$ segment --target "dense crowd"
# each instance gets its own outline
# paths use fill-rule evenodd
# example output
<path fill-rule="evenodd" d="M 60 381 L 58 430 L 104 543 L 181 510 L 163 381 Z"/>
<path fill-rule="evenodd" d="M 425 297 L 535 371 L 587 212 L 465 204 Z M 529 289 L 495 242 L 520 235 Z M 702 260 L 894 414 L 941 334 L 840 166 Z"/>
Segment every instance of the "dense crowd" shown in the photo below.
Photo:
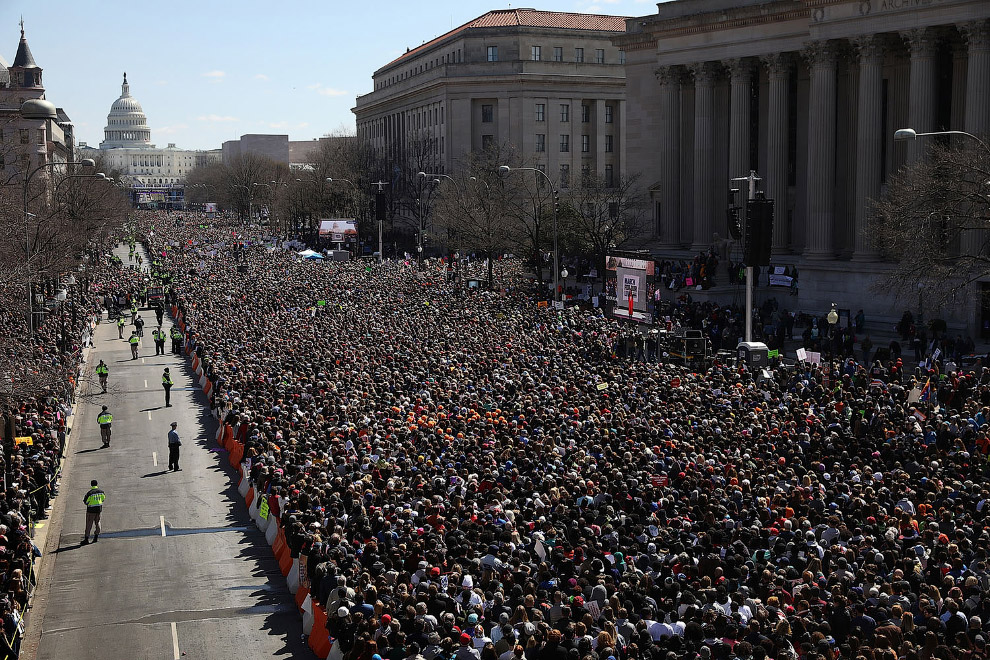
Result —
<path fill-rule="evenodd" d="M 990 415 L 990 371 L 942 373 L 890 361 L 873 370 L 801 364 L 758 374 L 720 363 L 695 372 L 660 359 L 643 361 L 615 350 L 621 327 L 598 312 L 539 308 L 534 290 L 503 260 L 496 291 L 460 290 L 447 284 L 435 262 L 307 262 L 239 226 L 182 224 L 160 215 L 144 218 L 144 230 L 156 268 L 173 274 L 176 300 L 214 387 L 213 406 L 236 429 L 253 482 L 282 522 L 291 551 L 305 569 L 304 583 L 329 614 L 327 627 L 346 660 L 592 660 L 659 659 L 958 660 L 985 657 L 988 614 L 990 509 L 985 481 Z M 708 316 L 690 304 L 672 308 L 674 324 Z"/>

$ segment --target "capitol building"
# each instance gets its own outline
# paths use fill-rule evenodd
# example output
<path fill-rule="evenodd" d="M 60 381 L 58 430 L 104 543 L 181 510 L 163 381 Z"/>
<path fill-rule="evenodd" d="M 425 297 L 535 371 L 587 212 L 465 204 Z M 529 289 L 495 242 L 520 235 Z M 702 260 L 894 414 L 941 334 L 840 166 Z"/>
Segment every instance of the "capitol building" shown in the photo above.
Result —
<path fill-rule="evenodd" d="M 120 96 L 111 105 L 104 131 L 104 139 L 96 149 L 81 142 L 78 146 L 79 157 L 101 158 L 106 171 L 114 173 L 124 185 L 131 189 L 134 202 L 140 204 L 155 204 L 180 209 L 183 204 L 183 184 L 185 176 L 194 168 L 220 158 L 220 151 L 183 150 L 170 143 L 165 148 L 157 147 L 151 142 L 151 130 L 140 102 L 131 95 L 126 73 L 124 73 Z"/>

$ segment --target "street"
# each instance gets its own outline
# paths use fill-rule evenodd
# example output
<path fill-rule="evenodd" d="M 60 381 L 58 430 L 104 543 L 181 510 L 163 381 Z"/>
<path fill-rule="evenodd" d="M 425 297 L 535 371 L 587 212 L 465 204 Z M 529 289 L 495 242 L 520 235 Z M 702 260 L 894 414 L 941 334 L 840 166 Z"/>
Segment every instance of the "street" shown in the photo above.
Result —
<path fill-rule="evenodd" d="M 141 314 L 148 321 L 138 360 L 131 360 L 127 341 L 118 339 L 115 325 L 104 321 L 95 332 L 95 348 L 87 363 L 61 487 L 53 513 L 39 583 L 21 657 L 46 659 L 271 657 L 277 655 L 306 658 L 314 657 L 301 638 L 301 621 L 272 552 L 249 517 L 226 466 L 226 454 L 213 451 L 216 425 L 205 406 L 205 396 L 193 387 L 187 362 L 171 354 L 154 357 L 154 312 L 148 309 Z M 82 545 L 86 510 L 81 500 L 94 478 L 107 493 L 99 542 Z M 167 431 L 174 420 L 182 442 L 180 472 L 168 472 Z M 96 417 L 104 404 L 114 414 L 112 448 L 102 449 Z M 102 358 L 110 368 L 109 392 L 102 395 L 92 368 Z M 165 408 L 160 375 L 169 366 L 174 382 L 170 408 Z"/>

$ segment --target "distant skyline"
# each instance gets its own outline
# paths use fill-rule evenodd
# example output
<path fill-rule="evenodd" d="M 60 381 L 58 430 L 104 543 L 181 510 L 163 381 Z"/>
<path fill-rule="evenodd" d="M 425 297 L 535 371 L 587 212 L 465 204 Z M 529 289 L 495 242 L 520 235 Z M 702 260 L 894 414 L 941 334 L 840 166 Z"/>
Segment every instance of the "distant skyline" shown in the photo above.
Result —
<path fill-rule="evenodd" d="M 245 133 L 288 134 L 291 140 L 306 140 L 337 132 L 353 133 L 355 97 L 372 91 L 372 73 L 404 52 L 491 10 L 517 6 L 468 0 L 456 3 L 426 3 L 417 5 L 389 0 L 371 5 L 326 3 L 313 0 L 289 0 L 278 3 L 244 0 L 237 2 L 174 0 L 166 6 L 110 0 L 96 4 L 65 0 L 38 1 L 9 0 L 0 7 L 0 56 L 10 65 L 19 41 L 19 21 L 23 15 L 27 40 L 38 65 L 43 68 L 46 97 L 67 112 L 76 127 L 76 141 L 99 146 L 110 106 L 119 95 L 124 71 L 127 75 L 131 93 L 141 104 L 152 132 L 152 143 L 161 148 L 172 142 L 185 149 L 212 149 Z M 550 0 L 534 7 L 543 10 L 637 16 L 656 13 L 656 3 L 649 0 Z"/>

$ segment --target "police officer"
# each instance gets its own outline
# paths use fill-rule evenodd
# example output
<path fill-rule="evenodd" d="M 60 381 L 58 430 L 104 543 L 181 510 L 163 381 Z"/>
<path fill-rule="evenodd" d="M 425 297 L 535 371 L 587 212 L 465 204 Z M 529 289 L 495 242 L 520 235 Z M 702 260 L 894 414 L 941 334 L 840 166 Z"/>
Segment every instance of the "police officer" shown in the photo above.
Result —
<path fill-rule="evenodd" d="M 105 404 L 102 408 L 101 412 L 98 416 L 97 421 L 100 427 L 103 446 L 105 448 L 110 446 L 111 428 L 113 417 Z"/>
<path fill-rule="evenodd" d="M 138 312 L 138 308 L 136 302 L 132 302 L 130 310 L 131 316 L 131 323 L 134 324 L 137 317 Z"/>
<path fill-rule="evenodd" d="M 135 318 L 134 324 L 137 330 L 138 337 L 143 337 L 143 331 L 145 323 L 144 319 L 139 315 Z"/>
<path fill-rule="evenodd" d="M 100 521 L 103 507 L 105 500 L 105 494 L 103 490 L 98 487 L 98 481 L 94 479 L 91 482 L 91 486 L 83 498 L 84 503 L 86 506 L 86 522 L 84 538 L 82 544 L 84 545 L 89 543 L 90 530 L 94 531 L 93 542 L 97 542 L 101 529 Z"/>
<path fill-rule="evenodd" d="M 160 325 L 152 332 L 156 350 L 155 355 L 165 355 L 165 346 L 166 334 Z"/>
<path fill-rule="evenodd" d="M 176 326 L 172 326 L 171 330 L 172 348 L 172 354 L 180 354 L 182 349 L 183 334 Z"/>
<path fill-rule="evenodd" d="M 118 318 L 117 322 L 118 332 L 119 338 L 123 339 L 123 333 L 126 322 L 122 313 Z"/>
<path fill-rule="evenodd" d="M 105 362 L 101 359 L 94 372 L 98 375 L 100 384 L 102 388 L 103 393 L 107 393 L 107 386 L 109 370 Z"/>
<path fill-rule="evenodd" d="M 173 421 L 170 425 L 170 430 L 167 435 L 167 441 L 169 452 L 169 458 L 168 469 L 172 471 L 180 471 L 179 461 L 181 442 L 176 430 L 177 426 L 177 422 Z"/>
<path fill-rule="evenodd" d="M 169 368 L 165 368 L 162 377 L 162 385 L 164 390 L 166 407 L 171 407 L 170 400 L 170 390 L 174 383 L 173 382 L 169 372 Z"/>
<path fill-rule="evenodd" d="M 138 357 L 138 349 L 140 341 L 137 331 L 132 331 L 130 338 L 128 340 L 130 345 L 132 356 L 132 360 L 136 360 Z"/>
<path fill-rule="evenodd" d="M 163 303 L 155 307 L 155 312 L 157 320 L 157 325 L 161 326 L 163 322 L 164 312 L 164 305 Z M 164 355 L 164 348 L 163 353 Z"/>

